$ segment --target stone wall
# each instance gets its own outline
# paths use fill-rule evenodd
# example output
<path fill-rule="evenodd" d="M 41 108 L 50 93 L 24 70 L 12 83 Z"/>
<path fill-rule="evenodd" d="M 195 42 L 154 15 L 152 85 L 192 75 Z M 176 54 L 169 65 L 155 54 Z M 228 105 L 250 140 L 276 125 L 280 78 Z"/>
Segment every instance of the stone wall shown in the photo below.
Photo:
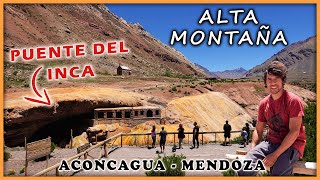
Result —
<path fill-rule="evenodd" d="M 154 121 L 159 124 L 163 124 L 162 118 L 156 118 L 152 117 L 154 118 L 145 118 L 127 119 L 117 118 L 109 119 L 105 119 L 101 118 L 92 120 L 93 122 L 93 126 L 100 124 L 110 124 L 117 123 L 122 124 L 120 123 L 128 124 L 130 126 L 135 126 L 139 124 L 141 124 L 147 121 Z"/>

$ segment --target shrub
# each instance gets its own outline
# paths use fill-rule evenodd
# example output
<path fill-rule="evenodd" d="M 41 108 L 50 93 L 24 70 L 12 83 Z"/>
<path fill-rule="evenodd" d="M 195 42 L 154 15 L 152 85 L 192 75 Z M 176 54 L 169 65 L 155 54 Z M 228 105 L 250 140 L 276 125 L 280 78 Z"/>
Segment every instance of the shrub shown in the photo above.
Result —
<path fill-rule="evenodd" d="M 202 82 L 204 81 L 200 82 L 199 81 L 199 85 L 203 85 L 202 86 L 206 84 L 206 82 Z"/>
<path fill-rule="evenodd" d="M 4 161 L 8 161 L 8 160 L 11 156 L 12 155 L 8 152 L 4 151 Z"/>
<path fill-rule="evenodd" d="M 173 75 L 171 71 L 169 70 L 171 69 L 166 69 L 164 74 L 163 75 L 163 76 L 168 77 L 172 77 Z"/>
<path fill-rule="evenodd" d="M 239 104 L 242 108 L 246 108 L 247 106 L 247 105 L 243 103 L 239 103 Z"/>
<path fill-rule="evenodd" d="M 11 176 L 11 175 L 15 175 L 16 171 L 15 173 L 15 170 L 11 169 L 8 171 L 8 175 Z"/>
<path fill-rule="evenodd" d="M 25 167 L 23 167 L 20 171 L 19 173 L 22 174 L 25 172 Z"/>
<path fill-rule="evenodd" d="M 243 142 L 243 140 L 242 136 L 240 136 L 233 138 L 231 141 L 231 143 L 239 144 Z"/>
<path fill-rule="evenodd" d="M 270 171 L 266 170 L 267 171 L 263 171 L 259 173 L 259 176 L 270 176 L 270 174 L 271 176 Z"/>
<path fill-rule="evenodd" d="M 305 115 L 303 121 L 304 124 L 306 129 L 307 143 L 305 148 L 304 153 L 303 161 L 312 162 L 316 162 L 316 119 L 316 103 L 314 102 L 309 102 L 307 107 L 305 110 Z"/>
<path fill-rule="evenodd" d="M 235 171 L 231 169 L 226 170 L 228 171 L 224 171 L 222 172 L 223 176 L 235 176 Z"/>
<path fill-rule="evenodd" d="M 171 89 L 171 91 L 177 91 L 176 85 L 175 87 L 174 85 Z"/>
<path fill-rule="evenodd" d="M 51 152 L 53 152 L 57 145 L 53 142 L 51 142 Z"/>
<path fill-rule="evenodd" d="M 222 172 L 223 176 L 236 176 L 236 172 L 234 170 L 230 169 L 229 169 L 226 171 Z M 260 171 L 258 174 L 258 176 L 270 176 L 270 172 L 268 171 Z"/>
<path fill-rule="evenodd" d="M 188 79 L 192 79 L 193 77 L 193 75 L 190 75 L 186 74 L 188 75 L 182 74 L 177 74 L 176 76 L 177 78 Z"/>
<path fill-rule="evenodd" d="M 255 85 L 254 87 L 257 93 L 258 92 L 264 92 L 265 90 L 265 88 L 260 86 Z"/>
<path fill-rule="evenodd" d="M 186 159 L 186 158 L 183 154 L 179 155 L 174 154 L 170 156 L 164 156 L 162 159 L 159 155 L 158 157 L 154 162 L 155 165 L 158 159 L 161 159 L 166 169 L 166 171 L 153 171 L 155 170 L 147 171 L 146 174 L 148 176 L 185 176 L 185 171 L 183 171 L 181 170 L 182 166 L 181 160 Z M 176 164 L 176 168 L 172 169 L 171 166 L 171 164 Z"/>
<path fill-rule="evenodd" d="M 218 83 L 218 80 L 216 79 L 210 79 L 208 82 L 208 84 L 213 85 L 211 84 Z"/>

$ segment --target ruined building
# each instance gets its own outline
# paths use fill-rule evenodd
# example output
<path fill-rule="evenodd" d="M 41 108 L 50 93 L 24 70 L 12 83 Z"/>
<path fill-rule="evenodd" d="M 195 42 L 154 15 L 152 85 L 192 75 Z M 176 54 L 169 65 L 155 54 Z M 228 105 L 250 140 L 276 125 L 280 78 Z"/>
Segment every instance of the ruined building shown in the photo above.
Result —
<path fill-rule="evenodd" d="M 106 108 L 99 108 L 94 110 L 94 115 L 93 126 L 99 124 L 125 123 L 134 126 L 147 121 L 152 120 L 160 124 L 164 124 L 161 115 L 161 110 L 159 107 L 145 106 L 141 106 L 139 107 L 128 107 Z"/>

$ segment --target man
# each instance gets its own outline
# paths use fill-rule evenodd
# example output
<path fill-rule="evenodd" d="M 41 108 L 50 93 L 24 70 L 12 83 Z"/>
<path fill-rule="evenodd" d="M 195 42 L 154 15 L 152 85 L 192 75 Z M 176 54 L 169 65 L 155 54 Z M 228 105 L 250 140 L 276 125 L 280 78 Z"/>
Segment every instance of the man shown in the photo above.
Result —
<path fill-rule="evenodd" d="M 165 146 L 167 133 L 164 129 L 164 127 L 162 127 L 162 131 L 159 133 L 160 139 L 160 143 L 161 153 L 163 153 L 165 149 Z"/>
<path fill-rule="evenodd" d="M 261 159 L 265 166 L 270 167 L 271 175 L 278 176 L 285 176 L 292 175 L 293 165 L 299 158 L 302 158 L 306 142 L 305 128 L 302 123 L 302 119 L 304 115 L 304 108 L 299 97 L 294 94 L 284 90 L 284 86 L 286 79 L 287 69 L 284 64 L 278 61 L 273 61 L 269 66 L 264 76 L 265 85 L 270 94 L 259 103 L 258 115 L 258 119 L 252 139 L 252 148 L 247 154 L 246 159 L 252 159 L 254 162 Z M 269 129 L 267 137 L 268 142 L 264 141 L 260 143 L 265 126 L 268 125 Z M 254 175 L 257 173 L 252 171 L 239 171 L 237 175 Z"/>
<path fill-rule="evenodd" d="M 226 123 L 223 128 L 224 132 L 224 139 L 225 137 L 224 144 L 222 145 L 227 145 L 226 139 L 228 138 L 228 143 L 230 143 L 231 129 L 232 131 L 231 125 L 228 124 L 228 120 L 227 119 Z"/>
<path fill-rule="evenodd" d="M 199 139 L 198 141 L 199 133 L 199 125 L 198 127 L 197 122 L 194 122 L 193 135 L 193 146 L 190 148 L 192 149 L 196 147 L 197 148 L 199 148 Z M 197 147 L 195 146 L 196 144 L 196 140 L 197 142 Z"/>
<path fill-rule="evenodd" d="M 241 136 L 243 140 L 243 142 L 242 142 L 245 148 L 247 144 L 248 134 L 246 130 L 246 126 L 245 128 L 244 126 L 241 132 Z"/>
<path fill-rule="evenodd" d="M 249 123 L 245 123 L 246 126 L 245 129 L 247 133 L 247 140 L 246 144 L 248 145 L 250 140 L 250 135 L 251 135 Z"/>

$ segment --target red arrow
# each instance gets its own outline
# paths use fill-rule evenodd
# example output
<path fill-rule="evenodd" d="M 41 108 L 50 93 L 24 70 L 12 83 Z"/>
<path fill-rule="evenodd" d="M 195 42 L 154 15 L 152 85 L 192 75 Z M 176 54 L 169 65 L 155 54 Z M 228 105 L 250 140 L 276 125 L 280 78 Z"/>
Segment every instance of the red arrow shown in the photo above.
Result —
<path fill-rule="evenodd" d="M 46 97 L 47 98 L 43 101 L 44 100 L 33 99 L 35 98 L 23 97 L 27 100 L 38 103 L 44 104 L 49 106 L 51 103 L 47 93 L 45 89 L 44 88 L 44 93 Z M 36 95 L 40 97 L 41 99 L 42 97 L 38 91 L 36 87 L 36 77 L 39 72 L 42 68 L 43 67 L 39 67 L 34 73 L 32 79 L 32 88 Z"/>

